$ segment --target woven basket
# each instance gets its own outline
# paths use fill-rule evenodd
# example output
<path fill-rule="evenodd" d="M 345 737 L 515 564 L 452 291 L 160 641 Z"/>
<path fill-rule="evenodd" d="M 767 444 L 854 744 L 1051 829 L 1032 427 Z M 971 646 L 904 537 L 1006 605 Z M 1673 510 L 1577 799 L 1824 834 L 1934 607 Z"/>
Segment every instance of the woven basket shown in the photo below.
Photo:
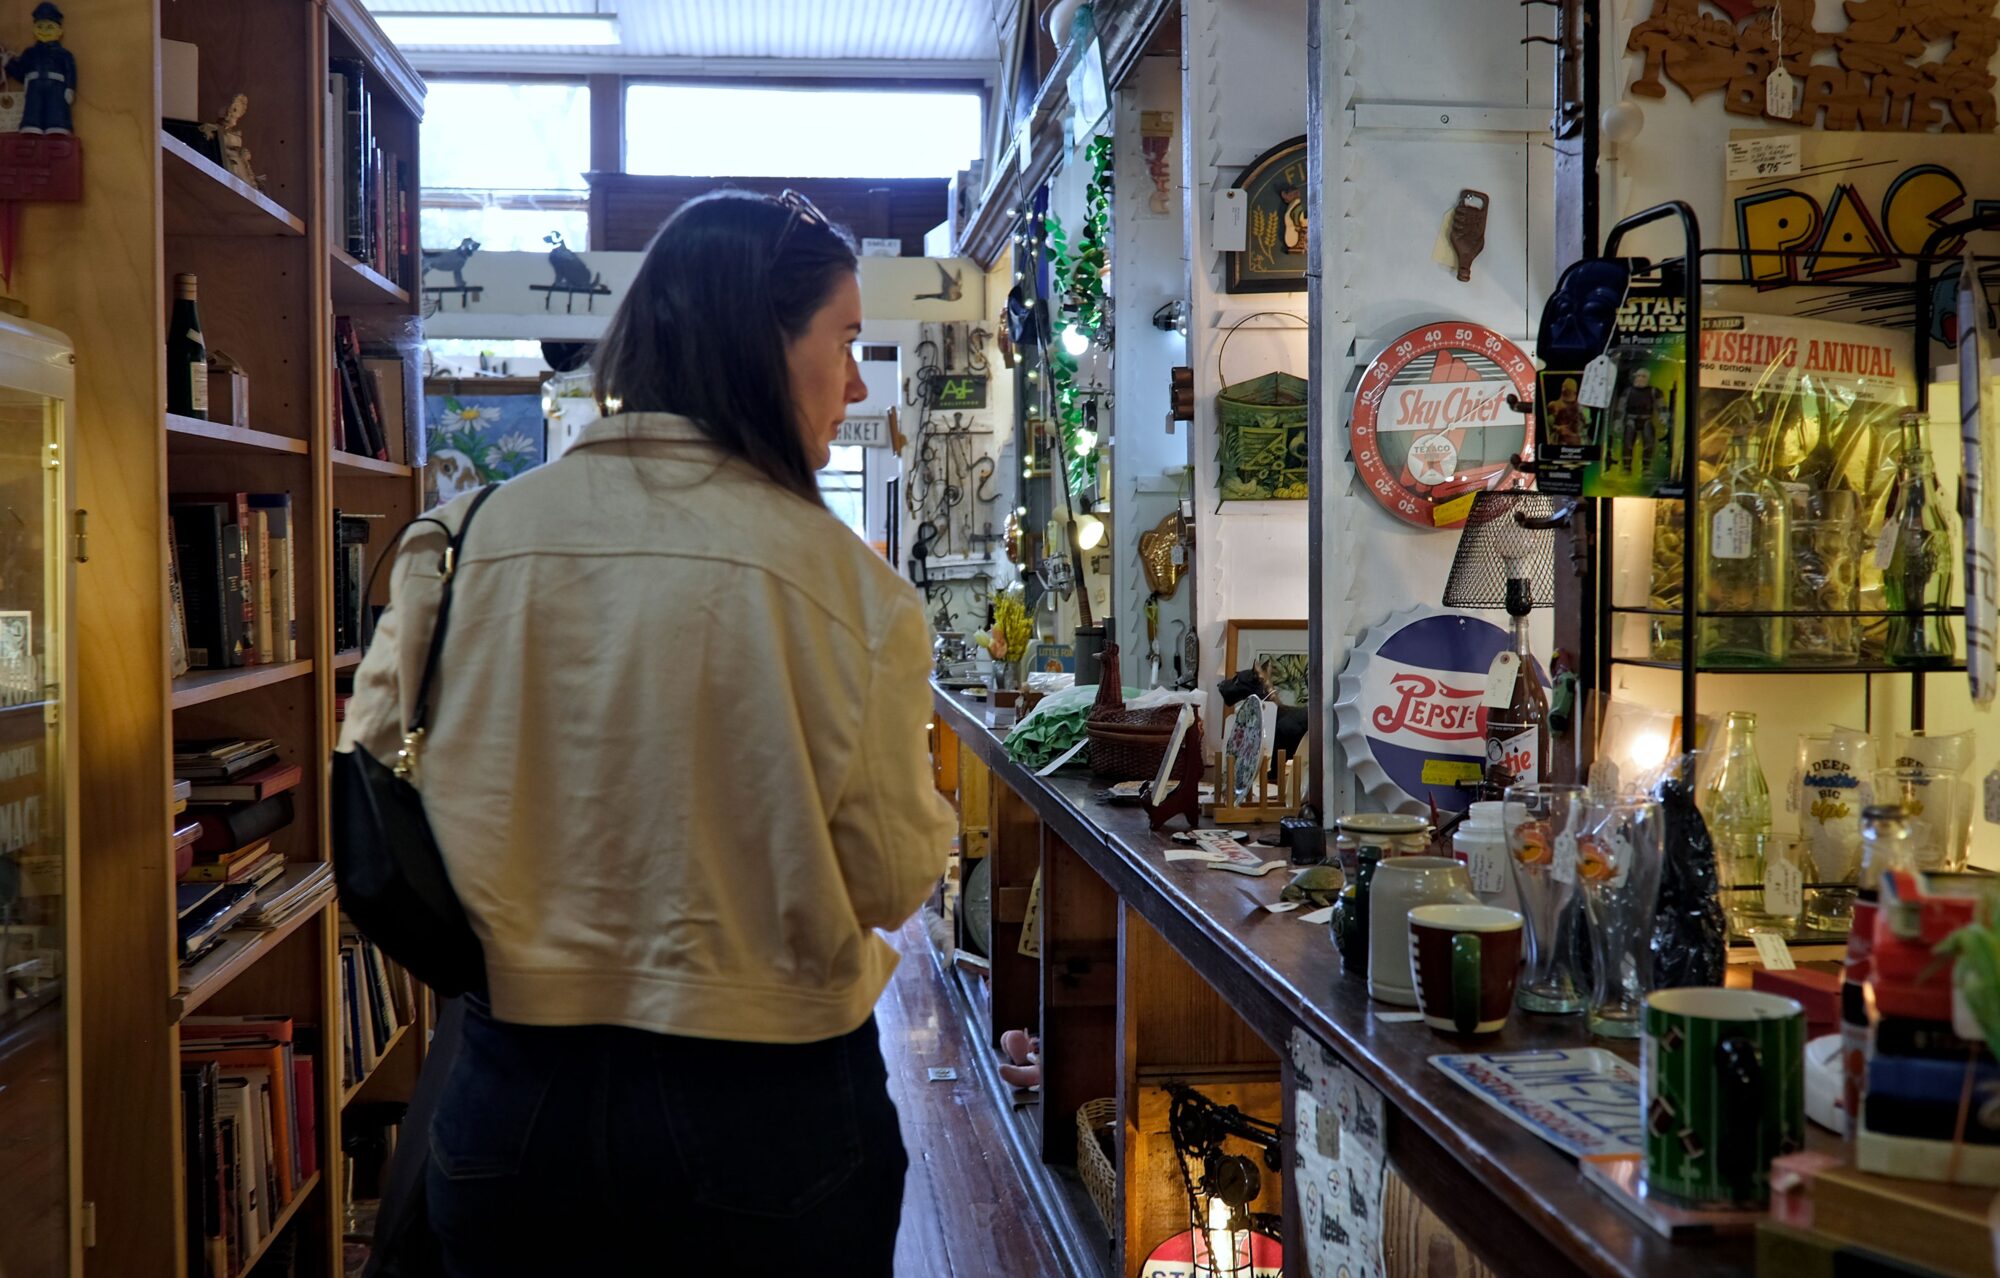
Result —
<path fill-rule="evenodd" d="M 1112 1098 L 1100 1098 L 1086 1102 L 1076 1113 L 1077 1137 L 1077 1167 L 1087 1193 L 1114 1239 L 1118 1236 L 1121 1219 L 1118 1200 L 1117 1174 L 1108 1145 L 1115 1150 L 1116 1103 Z"/>
<path fill-rule="evenodd" d="M 1091 768 L 1094 776 L 1108 781 L 1149 780 L 1154 779 L 1170 742 L 1179 707 L 1160 707 L 1153 711 L 1120 711 L 1107 720 L 1089 719 L 1086 723 Z"/>

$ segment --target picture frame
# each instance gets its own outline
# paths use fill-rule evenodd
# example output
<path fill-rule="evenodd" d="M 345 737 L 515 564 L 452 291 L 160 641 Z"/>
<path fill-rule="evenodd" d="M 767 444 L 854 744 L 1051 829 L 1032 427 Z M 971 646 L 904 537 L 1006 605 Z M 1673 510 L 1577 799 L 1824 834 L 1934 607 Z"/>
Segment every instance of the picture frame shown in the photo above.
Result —
<path fill-rule="evenodd" d="M 1245 192 L 1247 228 L 1246 250 L 1225 252 L 1225 291 L 1232 294 L 1305 291 L 1309 227 L 1307 223 L 1307 138 L 1303 133 L 1265 151 L 1243 170 L 1232 186 Z"/>
<path fill-rule="evenodd" d="M 1223 677 L 1227 678 L 1267 657 L 1274 658 L 1272 683 L 1275 699 L 1281 706 L 1305 706 L 1308 702 L 1310 659 L 1308 622 L 1303 619 L 1231 619 L 1225 623 L 1224 666 Z"/>
<path fill-rule="evenodd" d="M 427 510 L 481 486 L 513 478 L 548 461 L 548 423 L 543 398 L 543 377 L 512 377 L 508 378 L 432 378 L 425 381 L 425 416 L 426 430 L 425 502 Z"/>

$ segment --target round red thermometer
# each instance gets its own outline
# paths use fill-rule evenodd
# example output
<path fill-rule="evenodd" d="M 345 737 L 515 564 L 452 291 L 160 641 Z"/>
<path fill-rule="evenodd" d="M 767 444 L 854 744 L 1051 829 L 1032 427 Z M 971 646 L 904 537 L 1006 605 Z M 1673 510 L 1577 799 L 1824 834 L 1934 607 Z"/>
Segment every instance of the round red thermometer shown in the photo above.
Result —
<path fill-rule="evenodd" d="M 1473 494 L 1482 489 L 1528 486 L 1531 477 L 1509 466 L 1513 457 L 1530 453 L 1534 444 L 1533 417 L 1508 406 L 1509 394 L 1531 403 L 1534 395 L 1534 365 L 1519 347 L 1484 326 L 1460 321 L 1442 321 L 1410 330 L 1391 341 L 1369 365 L 1357 389 L 1349 430 L 1354 463 L 1377 500 L 1401 520 L 1425 528 L 1459 527 L 1466 520 Z"/>

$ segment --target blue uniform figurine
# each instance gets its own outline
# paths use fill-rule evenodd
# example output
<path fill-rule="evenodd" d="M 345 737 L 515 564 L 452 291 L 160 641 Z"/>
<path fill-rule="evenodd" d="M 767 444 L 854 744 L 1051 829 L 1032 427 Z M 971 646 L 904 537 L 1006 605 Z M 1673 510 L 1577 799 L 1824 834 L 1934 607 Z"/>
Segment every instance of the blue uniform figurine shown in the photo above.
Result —
<path fill-rule="evenodd" d="M 32 15 L 36 44 L 6 63 L 6 75 L 22 83 L 26 94 L 21 133 L 72 133 L 72 104 L 74 100 L 77 74 L 75 57 L 62 46 L 63 11 L 46 1 L 37 5 Z"/>

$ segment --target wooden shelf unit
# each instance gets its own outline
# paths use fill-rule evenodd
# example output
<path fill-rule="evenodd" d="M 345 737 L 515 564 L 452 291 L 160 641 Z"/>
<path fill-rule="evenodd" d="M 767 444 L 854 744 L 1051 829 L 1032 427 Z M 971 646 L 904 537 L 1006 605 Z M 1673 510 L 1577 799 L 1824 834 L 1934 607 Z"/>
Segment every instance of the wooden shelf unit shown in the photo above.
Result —
<path fill-rule="evenodd" d="M 79 134 L 89 139 L 88 199 L 72 205 L 23 205 L 21 231 L 35 262 L 16 282 L 34 320 L 64 331 L 78 348 L 75 465 L 78 506 L 89 511 L 88 559 L 79 559 L 76 618 L 81 845 L 79 993 L 82 1196 L 98 1223 L 82 1269 L 90 1278 L 185 1278 L 178 1021 L 192 1011 L 277 1014 L 322 1031 L 313 1097 L 322 1166 L 288 1205 L 266 1247 L 289 1235 L 295 1278 L 332 1278 L 342 1272 L 340 1109 L 347 1097 L 339 1075 L 339 912 L 331 895 L 270 932 L 235 931 L 217 952 L 183 973 L 176 963 L 169 846 L 171 746 L 176 736 L 266 736 L 306 772 L 292 825 L 272 838 L 289 861 L 323 861 L 329 847 L 326 758 L 336 738 L 335 683 L 352 664 L 333 645 L 333 511 L 380 515 L 370 561 L 423 497 L 416 470 L 339 456 L 332 437 L 334 316 L 352 314 L 362 334 L 418 316 L 409 291 L 344 257 L 344 234 L 325 224 L 328 58 L 359 58 L 372 73 L 377 139 L 417 173 L 423 83 L 356 0 L 206 0 L 198 5 L 105 0 L 91 11 L 93 91 L 77 103 Z M 286 492 L 292 496 L 298 659 L 169 679 L 162 653 L 167 622 L 168 505 L 191 494 Z M 247 370 L 256 416 L 253 429 L 167 414 L 162 373 L 174 275 L 195 274 L 206 341 Z M 238 91 L 255 104 L 245 126 L 262 189 L 239 180 L 159 127 L 160 40 L 188 41 L 200 48 L 199 117 L 214 120 Z M 427 1019 L 395 1049 L 404 1069 L 379 1073 L 368 1094 L 389 1098 L 427 1046 Z"/>
<path fill-rule="evenodd" d="M 415 475 L 413 468 L 402 464 L 336 450 L 333 456 L 336 471 L 344 471 L 352 474 L 381 476 L 408 480 Z"/>

